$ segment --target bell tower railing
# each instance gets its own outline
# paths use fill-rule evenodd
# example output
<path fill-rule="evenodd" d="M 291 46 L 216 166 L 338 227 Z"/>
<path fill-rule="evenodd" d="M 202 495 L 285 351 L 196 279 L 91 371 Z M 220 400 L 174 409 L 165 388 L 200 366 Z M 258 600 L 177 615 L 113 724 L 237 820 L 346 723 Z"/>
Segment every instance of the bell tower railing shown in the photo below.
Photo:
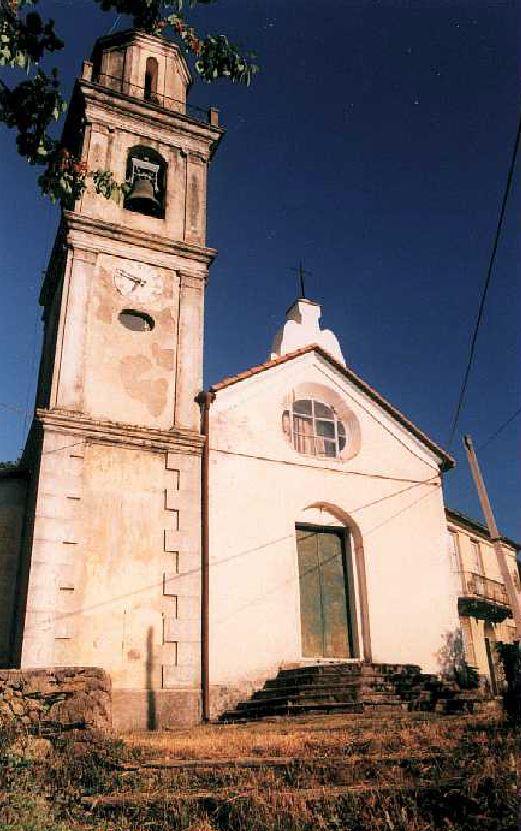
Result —
<path fill-rule="evenodd" d="M 204 124 L 218 125 L 218 111 L 214 108 L 205 109 L 165 95 L 134 84 L 123 78 L 102 73 L 98 73 L 92 80 L 93 85 L 111 91 L 156 107 L 190 117 L 194 121 Z"/>

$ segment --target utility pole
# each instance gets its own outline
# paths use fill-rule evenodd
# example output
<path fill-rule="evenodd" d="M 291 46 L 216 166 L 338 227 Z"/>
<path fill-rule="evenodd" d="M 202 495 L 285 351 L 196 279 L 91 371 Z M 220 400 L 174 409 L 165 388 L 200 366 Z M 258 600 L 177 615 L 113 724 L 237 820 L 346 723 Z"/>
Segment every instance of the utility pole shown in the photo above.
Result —
<path fill-rule="evenodd" d="M 517 638 L 521 642 L 521 612 L 520 599 L 507 564 L 505 554 L 492 509 L 470 436 L 465 435 L 463 440 L 469 463 L 489 532 L 497 558 L 501 574 L 512 611 L 516 628 Z"/>

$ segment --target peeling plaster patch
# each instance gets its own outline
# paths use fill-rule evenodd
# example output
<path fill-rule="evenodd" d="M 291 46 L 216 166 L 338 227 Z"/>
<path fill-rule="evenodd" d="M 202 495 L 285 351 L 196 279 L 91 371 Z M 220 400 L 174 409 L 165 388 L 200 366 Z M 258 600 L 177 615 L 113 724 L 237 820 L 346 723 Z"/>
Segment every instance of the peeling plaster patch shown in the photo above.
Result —
<path fill-rule="evenodd" d="M 175 321 L 176 319 L 170 308 L 166 307 L 156 314 L 156 321 L 158 325 L 161 324 L 167 325 Z"/>
<path fill-rule="evenodd" d="M 156 381 L 150 382 L 151 394 L 150 399 L 147 399 L 147 405 L 151 413 L 155 416 L 159 416 L 164 410 L 166 405 L 168 386 L 166 379 L 157 379 Z"/>
<path fill-rule="evenodd" d="M 158 366 L 167 370 L 174 370 L 174 349 L 161 349 L 155 342 L 152 346 L 152 354 Z"/>
<path fill-rule="evenodd" d="M 97 319 L 105 323 L 110 324 L 112 320 L 112 307 L 110 295 L 105 292 L 100 292 L 94 295 L 96 303 L 95 314 Z M 99 272 L 100 282 L 106 284 L 110 284 L 110 276 L 108 271 L 100 267 Z"/>
<path fill-rule="evenodd" d="M 164 410 L 167 402 L 168 383 L 164 378 L 155 379 L 146 378 L 146 374 L 153 372 L 153 364 L 145 355 L 136 355 L 123 358 L 120 362 L 120 374 L 124 389 L 129 396 L 145 404 L 151 414 L 158 417 Z"/>

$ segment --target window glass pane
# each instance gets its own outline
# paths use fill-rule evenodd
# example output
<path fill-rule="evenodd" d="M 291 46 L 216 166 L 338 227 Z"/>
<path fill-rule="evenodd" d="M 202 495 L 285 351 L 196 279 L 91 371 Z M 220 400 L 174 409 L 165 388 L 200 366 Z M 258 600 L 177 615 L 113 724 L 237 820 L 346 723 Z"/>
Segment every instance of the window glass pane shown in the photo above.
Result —
<path fill-rule="evenodd" d="M 302 433 L 308 435 L 313 435 L 313 423 L 312 419 L 307 417 L 298 415 L 294 415 L 293 422 L 294 431 L 298 433 Z"/>
<path fill-rule="evenodd" d="M 307 415 L 312 416 L 312 400 L 300 400 L 293 403 L 293 409 L 294 413 L 299 414 Z"/>
<path fill-rule="evenodd" d="M 324 456 L 330 457 L 334 457 L 337 455 L 336 450 L 336 441 L 323 440 L 323 448 L 322 452 Z"/>
<path fill-rule="evenodd" d="M 325 457 L 337 457 L 346 446 L 348 437 L 345 425 L 337 419 L 334 408 L 312 399 L 299 399 L 293 403 L 292 408 L 284 410 L 282 414 L 282 428 L 287 437 L 291 438 L 294 447 L 300 454 Z"/>
<path fill-rule="evenodd" d="M 320 418 L 325 418 L 334 419 L 334 414 L 333 409 L 319 402 L 314 402 L 314 411 L 315 417 Z"/>
<path fill-rule="evenodd" d="M 293 420 L 293 443 L 296 450 L 301 453 L 308 455 L 315 455 L 313 432 L 313 422 L 311 418 L 302 417 L 298 415 L 294 415 Z"/>
<path fill-rule="evenodd" d="M 319 436 L 323 436 L 335 439 L 335 428 L 334 421 L 316 420 L 316 434 Z"/>

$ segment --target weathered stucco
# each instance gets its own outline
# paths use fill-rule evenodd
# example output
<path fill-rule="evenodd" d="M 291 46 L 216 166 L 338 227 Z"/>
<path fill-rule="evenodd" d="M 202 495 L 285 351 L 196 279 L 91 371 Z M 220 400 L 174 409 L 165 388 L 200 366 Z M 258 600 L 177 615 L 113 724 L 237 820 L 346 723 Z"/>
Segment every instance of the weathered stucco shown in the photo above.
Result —
<path fill-rule="evenodd" d="M 160 152 L 166 164 L 164 219 L 145 215 L 97 196 L 91 186 L 70 212 L 65 212 L 42 292 L 47 342 L 39 379 L 38 409 L 31 433 L 33 452 L 34 527 L 29 535 L 21 582 L 27 595 L 21 649 L 21 667 L 94 666 L 109 671 L 113 683 L 115 724 L 121 727 L 144 727 L 172 721 L 191 721 L 199 719 L 200 631 L 201 439 L 196 394 L 201 390 L 204 289 L 215 251 L 204 247 L 206 169 L 222 129 L 184 116 L 189 74 L 177 48 L 137 32 L 100 40 L 91 65 L 86 64 L 70 110 L 68 130 L 84 117 L 83 157 L 90 169 L 110 168 L 118 182 L 126 179 L 128 149 L 140 145 Z M 174 103 L 159 107 L 142 99 L 148 57 L 158 62 L 157 91 Z M 128 313 L 147 321 L 142 331 L 128 326 Z"/>
<path fill-rule="evenodd" d="M 99 440 L 104 425 L 98 424 L 98 441 L 84 428 L 84 432 L 58 431 L 55 423 L 45 429 L 39 489 L 36 508 L 22 658 L 23 667 L 70 666 L 95 666 L 108 670 L 115 690 L 141 691 L 181 690 L 198 686 L 199 670 L 200 520 L 200 443 L 181 451 L 171 436 L 168 442 L 160 436 L 119 428 L 117 436 Z M 141 721 L 136 719 L 133 726 L 146 726 L 146 710 Z"/>

